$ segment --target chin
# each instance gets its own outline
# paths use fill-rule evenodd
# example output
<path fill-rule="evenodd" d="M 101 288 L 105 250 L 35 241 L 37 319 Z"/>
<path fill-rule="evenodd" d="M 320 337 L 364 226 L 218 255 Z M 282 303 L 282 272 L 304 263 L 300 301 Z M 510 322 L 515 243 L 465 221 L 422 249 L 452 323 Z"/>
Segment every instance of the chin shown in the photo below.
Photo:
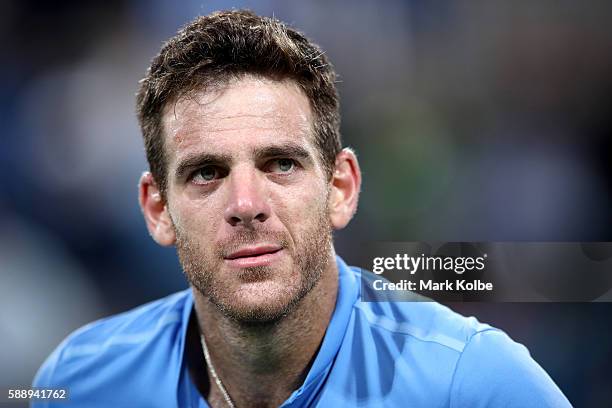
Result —
<path fill-rule="evenodd" d="M 260 282 L 243 284 L 233 295 L 223 301 L 211 299 L 223 314 L 231 319 L 240 323 L 274 323 L 281 320 L 292 312 L 307 292 L 302 291 L 297 287 L 292 287 L 282 286 L 274 282 L 265 282 Z"/>

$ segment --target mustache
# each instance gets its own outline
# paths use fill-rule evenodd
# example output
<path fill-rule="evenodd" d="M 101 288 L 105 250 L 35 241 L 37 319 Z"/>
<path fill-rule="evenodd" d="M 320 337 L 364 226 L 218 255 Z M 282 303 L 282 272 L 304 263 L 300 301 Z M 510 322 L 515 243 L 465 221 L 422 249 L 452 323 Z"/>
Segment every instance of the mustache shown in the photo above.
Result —
<path fill-rule="evenodd" d="M 239 250 L 245 246 L 260 244 L 270 244 L 277 245 L 284 249 L 289 248 L 291 243 L 286 233 L 277 231 L 261 230 L 240 230 L 235 232 L 230 236 L 217 243 L 215 250 L 215 254 L 219 257 L 224 258 L 234 252 Z"/>

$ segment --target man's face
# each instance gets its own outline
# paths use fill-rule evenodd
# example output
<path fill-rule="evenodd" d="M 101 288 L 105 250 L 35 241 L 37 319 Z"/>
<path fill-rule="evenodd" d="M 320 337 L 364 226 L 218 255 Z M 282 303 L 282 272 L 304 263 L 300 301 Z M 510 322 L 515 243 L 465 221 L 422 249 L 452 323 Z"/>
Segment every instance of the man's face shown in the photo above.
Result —
<path fill-rule="evenodd" d="M 293 81 L 276 81 L 247 76 L 231 82 L 218 91 L 197 93 L 192 97 L 167 106 L 163 117 L 166 151 L 168 159 L 168 210 L 176 232 L 178 256 L 190 283 L 227 315 L 239 321 L 274 321 L 288 313 L 312 288 L 332 259 L 331 232 L 328 209 L 329 184 L 317 153 L 312 132 L 312 115 L 308 99 Z"/>

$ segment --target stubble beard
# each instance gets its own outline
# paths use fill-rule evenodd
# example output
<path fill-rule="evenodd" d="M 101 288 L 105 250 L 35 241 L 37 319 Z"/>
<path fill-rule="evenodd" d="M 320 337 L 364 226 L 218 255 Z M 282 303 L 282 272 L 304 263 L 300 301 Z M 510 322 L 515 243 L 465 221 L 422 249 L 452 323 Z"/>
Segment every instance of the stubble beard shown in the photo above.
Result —
<path fill-rule="evenodd" d="M 176 246 L 179 259 L 189 283 L 213 304 L 225 316 L 238 323 L 249 324 L 275 323 L 291 313 L 305 296 L 314 288 L 331 259 L 332 230 L 326 207 L 319 211 L 311 227 L 293 245 L 286 234 L 262 229 L 242 229 L 214 248 L 201 248 L 197 242 L 175 227 L 177 238 Z M 246 245 L 263 242 L 276 243 L 291 254 L 293 272 L 299 274 L 299 283 L 283 287 L 283 292 L 269 302 L 265 302 L 255 307 L 242 305 L 240 302 L 217 272 L 223 261 L 223 256 Z M 237 276 L 243 282 L 260 281 L 276 273 L 274 266 L 259 266 L 240 269 Z"/>

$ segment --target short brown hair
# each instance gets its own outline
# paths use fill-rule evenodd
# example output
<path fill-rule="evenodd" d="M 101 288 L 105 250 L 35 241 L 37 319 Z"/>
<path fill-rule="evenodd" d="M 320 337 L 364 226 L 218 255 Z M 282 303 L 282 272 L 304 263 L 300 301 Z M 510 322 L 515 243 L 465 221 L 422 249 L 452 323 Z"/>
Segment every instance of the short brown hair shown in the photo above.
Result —
<path fill-rule="evenodd" d="M 335 87 L 336 75 L 332 66 L 321 49 L 298 32 L 276 19 L 259 16 L 248 10 L 232 10 L 199 17 L 179 31 L 176 36 L 167 41 L 153 60 L 145 76 L 141 81 L 137 97 L 137 114 L 143 136 L 147 158 L 152 173 L 164 197 L 167 186 L 167 180 L 162 127 L 162 114 L 167 103 L 176 102 L 179 97 L 194 91 L 225 83 L 230 79 L 246 74 L 260 75 L 274 79 L 291 79 L 297 83 L 309 99 L 314 118 L 314 136 L 321 160 L 329 177 L 333 171 L 336 156 L 341 149 L 339 104 L 337 91 Z"/>

